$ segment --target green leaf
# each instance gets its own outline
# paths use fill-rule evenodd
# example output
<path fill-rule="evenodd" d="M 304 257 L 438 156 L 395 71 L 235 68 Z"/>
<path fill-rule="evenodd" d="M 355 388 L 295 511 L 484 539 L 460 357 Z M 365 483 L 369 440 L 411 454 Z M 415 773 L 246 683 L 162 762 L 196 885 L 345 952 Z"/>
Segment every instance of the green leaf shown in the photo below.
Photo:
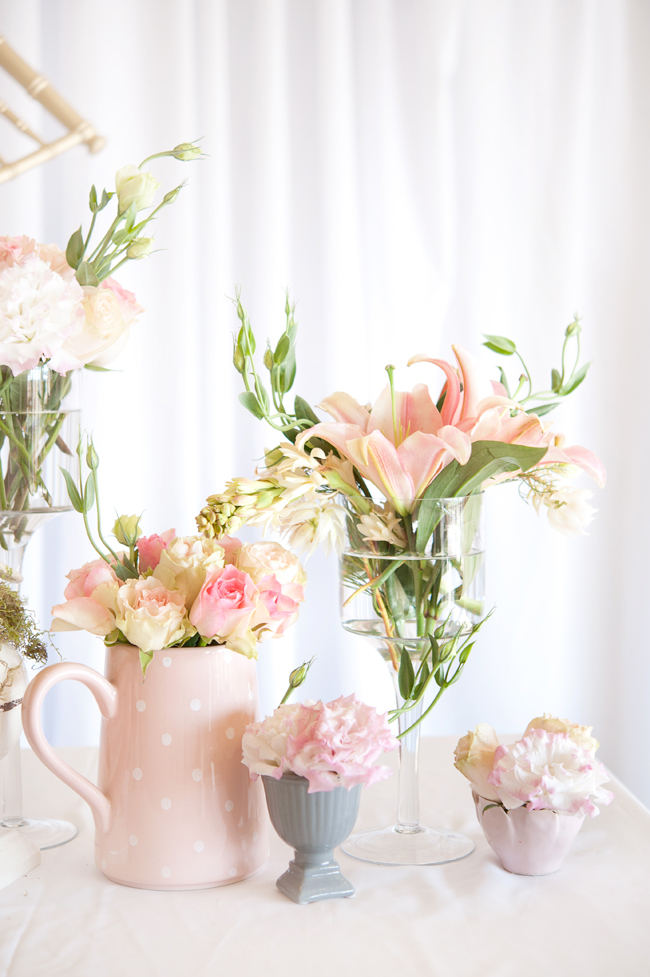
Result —
<path fill-rule="evenodd" d="M 534 414 L 539 417 L 543 416 L 549 413 L 557 407 L 557 402 L 551 403 L 535 407 L 530 408 L 524 413 L 530 414 Z"/>
<path fill-rule="evenodd" d="M 239 394 L 239 400 L 247 410 L 249 410 L 257 419 L 264 419 L 264 412 L 256 396 L 253 392 L 247 391 Z"/>
<path fill-rule="evenodd" d="M 94 372 L 116 372 L 111 368 L 110 368 L 91 363 L 84 365 L 84 369 Z"/>
<path fill-rule="evenodd" d="M 398 675 L 398 686 L 401 697 L 407 701 L 410 697 L 414 686 L 415 676 L 413 666 L 410 656 L 404 648 L 401 653 Z"/>
<path fill-rule="evenodd" d="M 290 351 L 291 347 L 291 343 L 288 335 L 284 334 L 280 338 L 273 355 L 275 365 L 283 363 Z"/>
<path fill-rule="evenodd" d="M 516 351 L 516 344 L 508 338 L 500 335 L 489 334 L 485 334 L 485 342 L 482 344 L 493 351 L 503 355 L 513 355 Z"/>
<path fill-rule="evenodd" d="M 101 200 L 98 209 L 101 210 L 105 208 L 108 203 L 114 195 L 114 192 L 108 192 L 105 188 L 102 192 Z"/>
<path fill-rule="evenodd" d="M 70 268 L 77 269 L 83 255 L 84 249 L 84 244 L 81 226 L 71 235 L 66 248 L 66 260 Z"/>
<path fill-rule="evenodd" d="M 297 395 L 294 400 L 294 411 L 297 418 L 308 420 L 315 424 L 320 423 L 319 419 L 307 401 Z"/>
<path fill-rule="evenodd" d="M 430 675 L 430 671 L 427 663 L 425 660 L 420 671 L 420 680 L 415 688 L 413 692 L 413 697 L 416 701 L 420 696 L 425 688 Z"/>
<path fill-rule="evenodd" d="M 83 499 L 84 507 L 84 511 L 88 512 L 92 510 L 95 502 L 95 488 L 92 476 L 89 476 L 86 481 L 84 489 L 84 495 Z"/>
<path fill-rule="evenodd" d="M 559 393 L 561 386 L 561 374 L 557 369 L 553 368 L 551 375 L 551 388 L 554 393 Z"/>
<path fill-rule="evenodd" d="M 98 201 L 96 188 L 94 184 L 91 187 L 89 195 L 89 208 L 94 214 L 98 208 Z"/>
<path fill-rule="evenodd" d="M 590 363 L 586 363 L 577 371 L 573 375 L 560 391 L 563 396 L 565 396 L 573 392 L 584 380 L 590 367 Z"/>
<path fill-rule="evenodd" d="M 287 393 L 291 388 L 294 382 L 296 374 L 296 362 L 295 357 L 292 352 L 287 360 L 283 363 L 278 372 L 279 389 L 282 394 Z"/>
<path fill-rule="evenodd" d="M 86 286 L 96 286 L 99 284 L 99 280 L 91 264 L 86 261 L 82 261 L 78 266 L 76 272 L 76 277 L 79 284 Z"/>
<path fill-rule="evenodd" d="M 123 228 L 116 231 L 113 236 L 113 243 L 119 247 L 126 242 L 130 238 L 131 234 L 125 229 Z"/>
<path fill-rule="evenodd" d="M 79 513 L 83 513 L 84 509 L 82 500 L 78 490 L 70 473 L 62 468 L 61 471 L 65 480 L 69 499 L 75 511 Z"/>
<path fill-rule="evenodd" d="M 270 347 L 268 345 L 264 352 L 263 362 L 265 367 L 268 371 L 272 370 L 274 364 L 274 360 L 273 353 Z"/>
<path fill-rule="evenodd" d="M 500 381 L 504 388 L 508 397 L 511 397 L 511 394 L 508 381 L 503 367 L 499 365 L 498 367 L 499 373 Z"/>
<path fill-rule="evenodd" d="M 146 652 L 139 649 L 139 656 L 143 677 L 147 674 L 146 673 L 147 669 L 153 658 L 153 651 Z"/>
<path fill-rule="evenodd" d="M 122 216 L 125 223 L 125 227 L 128 232 L 132 232 L 137 215 L 137 208 L 135 202 L 132 202 Z"/>
<path fill-rule="evenodd" d="M 465 465 L 461 465 L 455 460 L 444 468 L 425 491 L 418 514 L 418 526 L 416 536 L 416 550 L 423 553 L 440 517 L 440 510 L 436 500 L 441 498 L 463 496 L 479 490 L 484 481 L 489 477 L 519 470 L 526 471 L 538 463 L 548 450 L 545 446 L 540 448 L 523 445 L 510 444 L 494 441 L 478 441 L 473 444 L 470 458 Z"/>
<path fill-rule="evenodd" d="M 117 562 L 111 564 L 114 571 L 116 575 L 120 580 L 125 581 L 130 579 L 133 577 L 133 573 L 125 566 L 121 562 Z"/>

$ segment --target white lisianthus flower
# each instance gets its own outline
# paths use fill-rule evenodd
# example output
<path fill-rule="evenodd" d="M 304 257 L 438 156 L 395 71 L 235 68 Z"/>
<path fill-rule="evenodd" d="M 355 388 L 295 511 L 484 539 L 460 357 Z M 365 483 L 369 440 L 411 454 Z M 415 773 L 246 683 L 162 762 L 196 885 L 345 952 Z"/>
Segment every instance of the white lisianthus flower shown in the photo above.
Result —
<path fill-rule="evenodd" d="M 499 797 L 495 788 L 488 779 L 493 767 L 495 752 L 500 745 L 494 729 L 488 724 L 482 722 L 474 730 L 469 732 L 458 741 L 455 751 L 454 765 L 471 783 L 474 790 L 479 796 L 489 800 L 498 801 Z"/>
<path fill-rule="evenodd" d="M 198 536 L 175 537 L 160 554 L 160 560 L 155 571 L 155 576 L 169 589 L 183 592 L 188 610 L 192 606 L 210 571 L 223 567 L 225 562 L 225 550 L 216 540 Z"/>
<path fill-rule="evenodd" d="M 130 579 L 120 587 L 117 594 L 116 625 L 130 643 L 144 652 L 150 652 L 168 647 L 192 632 L 192 628 L 187 618 L 184 595 L 177 591 L 167 589 L 161 581 L 152 576 L 145 579 Z"/>
<path fill-rule="evenodd" d="M 543 729 L 533 729 L 522 739 L 509 747 L 499 746 L 495 753 L 495 759 L 489 782 L 495 786 L 500 802 L 509 810 L 526 805 L 529 810 L 550 810 L 567 814 L 583 813 L 593 817 L 599 813 L 597 803 L 608 804 L 614 796 L 601 786 L 609 780 L 604 766 L 595 759 L 593 752 L 582 747 L 566 733 L 553 733 Z"/>
<path fill-rule="evenodd" d="M 135 204 L 136 211 L 140 211 L 151 206 L 156 192 L 161 185 L 149 172 L 140 170 L 140 168 L 132 164 L 127 164 L 117 171 L 115 179 L 119 213 L 126 211 L 131 204 Z"/>

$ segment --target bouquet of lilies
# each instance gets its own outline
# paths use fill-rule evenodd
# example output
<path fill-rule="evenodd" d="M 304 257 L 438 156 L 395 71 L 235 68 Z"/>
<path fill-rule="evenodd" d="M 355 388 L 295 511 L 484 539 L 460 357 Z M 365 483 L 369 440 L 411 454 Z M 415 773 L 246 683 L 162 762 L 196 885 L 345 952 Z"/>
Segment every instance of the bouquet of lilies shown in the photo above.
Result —
<path fill-rule="evenodd" d="M 67 475 L 68 491 L 73 507 L 82 514 L 89 540 L 99 557 L 69 573 L 64 602 L 53 608 L 51 631 L 84 630 L 103 637 L 107 645 L 126 643 L 138 648 L 143 674 L 157 649 L 218 644 L 255 659 L 259 642 L 265 635 L 280 636 L 296 618 L 304 595 L 305 574 L 297 558 L 280 544 L 268 541 L 245 544 L 235 537 L 221 537 L 219 541 L 198 535 L 178 535 L 173 528 L 160 534 L 144 535 L 137 516 L 119 516 L 112 531 L 118 545 L 108 543 L 97 511 L 97 540 L 88 520 L 98 498 L 98 457 L 90 443 L 85 456 L 90 471 L 83 485 Z"/>
<path fill-rule="evenodd" d="M 140 259 L 152 250 L 153 240 L 146 231 L 151 221 L 179 195 L 180 185 L 155 200 L 160 184 L 144 166 L 157 157 L 171 157 L 182 162 L 200 157 L 199 147 L 187 142 L 147 158 L 140 166 L 128 165 L 117 171 L 114 190 L 98 192 L 92 185 L 89 196 L 90 222 L 86 231 L 80 226 L 71 236 L 64 252 L 54 244 L 41 244 L 26 236 L 0 237 L 0 511 L 17 514 L 33 508 L 52 508 L 56 503 L 52 483 L 61 464 L 68 466 L 75 449 L 65 428 L 64 400 L 70 391 L 73 374 L 82 368 L 101 369 L 123 348 L 132 324 L 141 311 L 133 293 L 123 288 L 112 275 L 127 261 Z M 29 531 L 26 519 L 21 523 L 7 518 L 0 523 L 0 529 Z M 114 209 L 107 227 L 97 229 L 109 207 Z M 4 536 L 0 533 L 0 544 L 5 546 Z"/>
<path fill-rule="evenodd" d="M 365 625 L 367 632 L 383 638 L 383 647 L 399 675 L 399 690 L 408 710 L 421 701 L 431 681 L 439 686 L 432 704 L 459 677 L 485 615 L 478 585 L 482 554 L 475 540 L 482 490 L 505 479 L 516 479 L 537 510 L 546 509 L 555 525 L 568 531 L 583 530 L 592 514 L 587 492 L 570 484 L 580 469 L 602 484 L 605 476 L 601 462 L 588 449 L 571 444 L 546 421 L 546 416 L 584 381 L 588 367 L 580 363 L 580 323 L 574 320 L 565 331 L 560 367 L 552 370 L 549 388 L 535 389 L 529 370 L 514 342 L 503 336 L 488 336 L 484 345 L 502 357 L 519 360 L 521 371 L 516 383 L 510 383 L 502 365 L 493 379 L 470 353 L 454 346 L 455 363 L 426 355 L 412 356 L 407 365 L 428 364 L 433 371 L 431 384 L 418 383 L 409 392 L 396 389 L 394 366 L 386 367 L 388 383 L 372 406 L 360 403 L 347 392 L 335 392 L 318 405 L 331 417 L 323 422 L 304 398 L 296 396 L 291 406 L 285 402 L 296 375 L 294 310 L 286 300 L 286 326 L 275 347 L 267 346 L 262 360 L 270 379 L 270 392 L 255 366 L 256 340 L 240 299 L 236 300 L 240 327 L 235 339 L 233 361 L 246 389 L 239 397 L 246 408 L 285 437 L 268 451 L 256 478 L 235 478 L 219 493 L 209 497 L 196 522 L 206 538 L 219 539 L 244 523 L 263 524 L 302 547 L 337 542 L 348 532 L 341 567 L 344 606 L 362 596 L 371 602 L 375 624 Z"/>

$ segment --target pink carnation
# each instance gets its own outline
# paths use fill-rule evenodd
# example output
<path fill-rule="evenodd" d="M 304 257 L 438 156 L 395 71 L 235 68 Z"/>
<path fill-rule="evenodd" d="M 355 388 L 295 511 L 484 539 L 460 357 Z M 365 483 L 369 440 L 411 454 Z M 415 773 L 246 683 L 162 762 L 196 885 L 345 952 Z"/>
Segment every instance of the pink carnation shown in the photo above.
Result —
<path fill-rule="evenodd" d="M 244 762 L 254 774 L 264 773 L 278 779 L 288 770 L 309 780 L 309 792 L 328 791 L 340 786 L 350 788 L 359 784 L 369 785 L 390 775 L 390 769 L 377 763 L 382 753 L 397 747 L 397 740 L 387 724 L 386 717 L 350 695 L 325 704 L 321 702 L 281 706 L 261 723 L 249 724 L 243 738 Z"/>
<path fill-rule="evenodd" d="M 157 568 L 162 552 L 176 536 L 176 532 L 173 528 L 161 534 L 154 534 L 147 536 L 142 536 L 137 540 L 136 545 L 139 557 L 139 568 L 140 574 L 144 574 Z"/>

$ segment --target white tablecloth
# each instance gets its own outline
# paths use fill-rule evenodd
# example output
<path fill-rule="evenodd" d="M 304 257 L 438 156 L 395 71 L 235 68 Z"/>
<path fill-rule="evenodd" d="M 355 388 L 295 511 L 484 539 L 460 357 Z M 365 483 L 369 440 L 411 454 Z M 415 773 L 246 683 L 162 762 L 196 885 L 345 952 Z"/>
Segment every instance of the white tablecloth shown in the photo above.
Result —
<path fill-rule="evenodd" d="M 587 821 L 559 874 L 529 879 L 504 872 L 483 838 L 475 818 L 468 785 L 451 765 L 451 739 L 424 739 L 422 754 L 422 821 L 466 832 L 476 841 L 476 851 L 463 861 L 435 867 L 381 867 L 354 860 L 339 852 L 341 868 L 357 889 L 355 898 L 297 906 L 276 891 L 274 881 L 287 865 L 292 851 L 274 835 L 269 863 L 255 877 L 234 885 L 193 892 L 144 891 L 112 884 L 94 868 L 92 819 L 87 807 L 28 752 L 24 764 L 26 814 L 69 818 L 81 827 L 79 836 L 67 845 L 44 852 L 41 866 L 0 892 L 0 974 L 4 977 L 247 977 L 252 975 L 326 977 L 412 977 L 644 977 L 650 973 L 650 814 L 621 784 L 614 782 L 615 801 L 595 819 Z M 374 827 L 393 820 L 396 784 L 395 778 L 365 790 L 358 827 Z M 86 775 L 93 776 L 97 756 L 95 750 L 70 749 L 60 752 Z"/>

